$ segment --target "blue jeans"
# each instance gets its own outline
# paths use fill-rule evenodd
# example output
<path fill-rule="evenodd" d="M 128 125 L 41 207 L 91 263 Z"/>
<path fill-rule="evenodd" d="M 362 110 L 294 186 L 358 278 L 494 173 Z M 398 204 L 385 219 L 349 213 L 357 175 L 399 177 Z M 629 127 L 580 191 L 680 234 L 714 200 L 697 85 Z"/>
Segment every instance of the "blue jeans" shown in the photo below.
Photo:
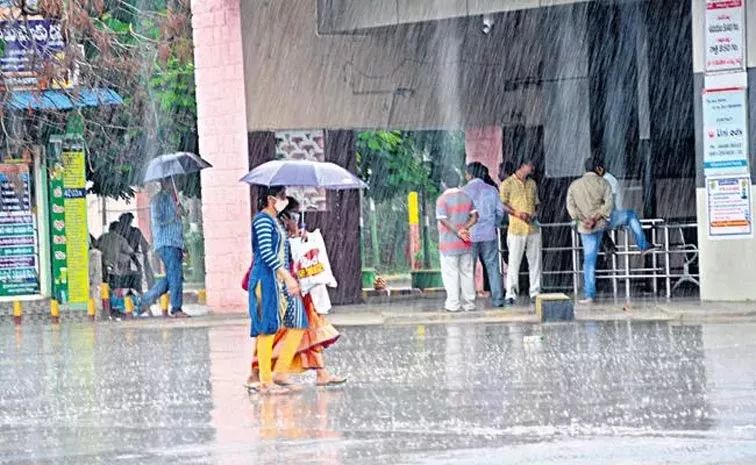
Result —
<path fill-rule="evenodd" d="M 182 267 L 183 250 L 175 247 L 164 247 L 157 250 L 157 252 L 165 266 L 166 270 L 166 276 L 158 282 L 148 292 L 144 294 L 142 302 L 145 307 L 154 304 L 160 296 L 168 292 L 170 293 L 170 303 L 172 312 L 177 311 L 182 309 L 183 297 L 183 290 Z"/>
<path fill-rule="evenodd" d="M 500 266 L 500 257 L 497 240 L 481 242 L 473 242 L 473 256 L 476 261 L 480 257 L 484 265 L 488 275 L 490 288 L 492 305 L 495 307 L 504 306 L 504 298 L 503 281 Z"/>
<path fill-rule="evenodd" d="M 646 250 L 649 246 L 641 224 L 634 210 L 614 210 L 611 215 L 609 225 L 609 229 L 616 229 L 623 226 L 628 227 L 633 234 L 636 244 L 640 250 Z"/>
<path fill-rule="evenodd" d="M 583 266 L 584 276 L 584 294 L 585 298 L 595 298 L 596 294 L 596 266 L 600 242 L 604 231 L 603 230 L 587 234 L 580 233 L 583 245 L 584 255 L 584 262 Z"/>

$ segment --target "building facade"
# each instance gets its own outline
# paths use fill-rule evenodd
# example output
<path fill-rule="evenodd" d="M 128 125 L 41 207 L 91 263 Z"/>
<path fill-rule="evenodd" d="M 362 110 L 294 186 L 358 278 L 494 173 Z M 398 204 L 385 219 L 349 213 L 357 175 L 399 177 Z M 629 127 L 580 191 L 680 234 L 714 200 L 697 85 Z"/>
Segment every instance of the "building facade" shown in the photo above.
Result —
<path fill-rule="evenodd" d="M 732 279 L 733 274 L 747 277 L 752 270 L 753 237 L 727 241 L 710 240 L 704 167 L 702 103 L 706 5 L 704 0 L 573 1 L 567 0 L 480 0 L 474 1 L 387 0 L 208 0 L 193 2 L 200 142 L 201 153 L 216 167 L 203 174 L 203 206 L 205 230 L 208 300 L 216 311 L 244 307 L 246 299 L 237 282 L 249 264 L 251 197 L 248 187 L 235 183 L 250 168 L 275 157 L 277 131 L 325 131 L 325 157 L 354 170 L 354 136 L 362 129 L 465 129 L 468 159 L 484 161 L 495 174 L 501 161 L 532 158 L 537 165 L 548 221 L 565 220 L 564 199 L 569 182 L 582 173 L 584 159 L 594 152 L 603 154 L 610 171 L 622 180 L 627 203 L 647 217 L 679 222 L 697 222 L 702 300 L 741 300 L 756 297 L 756 289 Z M 316 214 L 311 223 L 322 227 L 335 262 L 346 264 L 338 277 L 345 285 L 335 300 L 345 302 L 359 301 L 359 288 L 348 283 L 359 278 L 359 221 L 356 194 L 329 195 L 327 211 Z M 746 46 L 748 66 L 756 62 L 756 50 Z M 745 4 L 746 24 L 756 11 L 756 6 Z"/>

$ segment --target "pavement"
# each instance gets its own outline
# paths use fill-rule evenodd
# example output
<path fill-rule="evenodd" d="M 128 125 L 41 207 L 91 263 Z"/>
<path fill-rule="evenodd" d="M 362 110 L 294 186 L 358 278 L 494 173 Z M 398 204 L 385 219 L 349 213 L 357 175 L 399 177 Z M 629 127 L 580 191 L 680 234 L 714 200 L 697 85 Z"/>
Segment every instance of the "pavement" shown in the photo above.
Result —
<path fill-rule="evenodd" d="M 535 323 L 539 322 L 533 306 L 523 304 L 509 308 L 497 309 L 488 308 L 479 302 L 479 311 L 451 313 L 443 310 L 443 299 L 427 299 L 390 303 L 336 307 L 328 318 L 336 324 L 349 325 L 372 324 L 423 324 L 457 322 L 490 322 Z M 575 318 L 579 321 L 659 321 L 704 322 L 744 320 L 756 319 L 756 302 L 730 303 L 704 303 L 697 300 L 682 300 L 674 301 L 643 299 L 631 302 L 620 302 L 606 301 L 591 305 L 575 304 Z"/>
<path fill-rule="evenodd" d="M 468 321 L 474 313 L 441 324 L 340 326 L 342 338 L 324 353 L 331 372 L 349 377 L 348 384 L 337 388 L 314 388 L 312 373 L 297 380 L 304 387 L 296 393 L 282 396 L 250 395 L 242 385 L 249 368 L 251 345 L 245 319 L 216 316 L 183 321 L 158 319 L 120 324 L 71 321 L 58 325 L 0 325 L 0 464 L 27 465 L 153 464 L 234 465 L 239 464 L 408 465 L 604 465 L 608 464 L 697 465 L 756 464 L 756 322 L 724 323 L 672 321 L 580 321 L 568 324 L 533 325 L 528 323 Z M 377 312 L 337 309 L 332 319 Z"/>
<path fill-rule="evenodd" d="M 524 304 L 501 309 L 489 309 L 484 302 L 479 302 L 479 311 L 451 313 L 443 310 L 443 299 L 437 296 L 335 307 L 327 318 L 336 326 L 439 324 L 456 322 L 481 323 L 539 323 L 534 307 Z M 690 299 L 668 301 L 664 299 L 639 299 L 628 303 L 606 300 L 590 306 L 575 304 L 575 317 L 577 321 L 667 321 L 693 323 L 731 321 L 756 321 L 756 302 L 706 302 Z M 231 312 L 215 311 L 204 305 L 190 303 L 185 306 L 185 311 L 196 318 L 181 323 L 193 326 L 226 325 L 248 321 L 248 314 L 244 312 Z M 49 310 L 45 301 L 24 303 L 24 321 L 49 321 Z M 166 321 L 161 318 L 137 318 L 131 322 L 123 322 L 131 325 L 162 326 L 176 323 L 172 320 Z M 86 321 L 86 313 L 82 311 L 62 312 L 61 320 Z M 12 304 L 0 305 L 0 323 L 12 320 Z"/>

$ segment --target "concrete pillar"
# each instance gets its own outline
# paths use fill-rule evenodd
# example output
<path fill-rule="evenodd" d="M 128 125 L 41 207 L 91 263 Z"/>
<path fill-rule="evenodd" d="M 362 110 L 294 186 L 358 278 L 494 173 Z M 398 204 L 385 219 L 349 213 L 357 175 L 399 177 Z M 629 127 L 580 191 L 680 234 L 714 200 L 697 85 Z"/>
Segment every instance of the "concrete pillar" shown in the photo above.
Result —
<path fill-rule="evenodd" d="M 706 2 L 702 0 L 692 0 L 693 57 L 695 117 L 696 159 L 696 196 L 698 233 L 699 263 L 701 278 L 701 301 L 743 301 L 756 299 L 756 288 L 753 284 L 753 278 L 756 274 L 756 238 L 712 241 L 708 236 L 707 194 L 703 169 L 703 115 L 702 92 L 704 88 L 705 36 L 705 24 Z M 751 185 L 751 202 L 756 192 L 753 186 L 753 168 L 756 161 L 753 149 L 756 145 L 756 121 L 753 117 L 756 111 L 756 102 L 753 90 L 756 85 L 756 28 L 746 28 L 747 58 L 748 109 L 750 114 L 748 143 L 750 147 Z M 756 19 L 756 0 L 747 0 L 746 5 L 746 24 L 753 24 Z"/>
<path fill-rule="evenodd" d="M 193 17 L 192 21 L 195 50 L 195 78 L 197 89 L 198 132 L 200 154 L 212 164 L 213 168 L 202 172 L 203 216 L 206 264 L 206 283 L 208 304 L 215 313 L 246 310 L 246 295 L 239 283 L 250 263 L 251 252 L 249 188 L 237 181 L 249 170 L 247 140 L 244 79 L 239 4 L 238 0 L 192 0 Z"/>

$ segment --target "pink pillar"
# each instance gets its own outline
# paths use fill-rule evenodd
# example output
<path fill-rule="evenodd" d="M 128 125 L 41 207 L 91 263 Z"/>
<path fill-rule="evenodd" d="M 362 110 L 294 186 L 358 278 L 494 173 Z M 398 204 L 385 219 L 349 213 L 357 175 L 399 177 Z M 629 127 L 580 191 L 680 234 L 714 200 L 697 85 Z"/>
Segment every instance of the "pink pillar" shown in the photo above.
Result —
<path fill-rule="evenodd" d="M 470 128 L 465 131 L 465 145 L 467 156 L 467 163 L 477 161 L 482 163 L 488 167 L 491 176 L 496 180 L 498 175 L 499 165 L 503 159 L 502 136 L 502 128 L 498 126 L 490 126 L 481 128 Z"/>
<path fill-rule="evenodd" d="M 238 0 L 193 0 L 192 2 L 198 127 L 200 154 L 214 166 L 202 173 L 202 207 L 206 262 L 206 283 L 208 304 L 213 312 L 232 312 L 246 309 L 246 293 L 240 288 L 240 281 L 250 263 L 251 253 L 249 187 L 237 182 L 249 169 L 248 157 L 244 78 L 239 4 Z"/>

